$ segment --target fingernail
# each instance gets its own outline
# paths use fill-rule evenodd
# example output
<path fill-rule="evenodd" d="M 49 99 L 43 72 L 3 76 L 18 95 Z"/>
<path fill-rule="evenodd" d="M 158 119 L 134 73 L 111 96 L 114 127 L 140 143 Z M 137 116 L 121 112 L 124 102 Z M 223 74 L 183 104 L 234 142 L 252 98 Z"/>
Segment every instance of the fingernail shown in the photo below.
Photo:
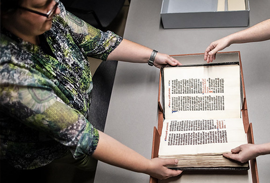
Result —
<path fill-rule="evenodd" d="M 178 159 L 175 159 L 175 165 L 179 164 L 178 163 Z"/>

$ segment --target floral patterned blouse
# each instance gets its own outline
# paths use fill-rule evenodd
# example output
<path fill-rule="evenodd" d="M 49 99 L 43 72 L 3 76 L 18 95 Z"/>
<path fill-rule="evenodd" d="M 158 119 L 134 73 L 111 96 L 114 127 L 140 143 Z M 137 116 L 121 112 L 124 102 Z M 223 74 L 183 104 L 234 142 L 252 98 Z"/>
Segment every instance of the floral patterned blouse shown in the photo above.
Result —
<path fill-rule="evenodd" d="M 106 60 L 108 56 L 121 42 L 122 38 L 109 31 L 103 32 L 89 25 L 85 22 L 66 11 L 61 1 L 59 5 L 61 13 L 54 17 L 52 28 L 41 36 L 42 46 L 38 46 L 22 40 L 6 30 L 2 28 L 0 40 L 0 146 L 0 155 L 1 159 L 5 159 L 15 167 L 22 169 L 31 169 L 46 165 L 56 159 L 65 156 L 68 152 L 72 152 L 74 159 L 87 155 L 91 156 L 97 146 L 99 137 L 98 132 L 86 119 L 91 100 L 91 91 L 93 87 L 91 74 L 87 56 Z"/>

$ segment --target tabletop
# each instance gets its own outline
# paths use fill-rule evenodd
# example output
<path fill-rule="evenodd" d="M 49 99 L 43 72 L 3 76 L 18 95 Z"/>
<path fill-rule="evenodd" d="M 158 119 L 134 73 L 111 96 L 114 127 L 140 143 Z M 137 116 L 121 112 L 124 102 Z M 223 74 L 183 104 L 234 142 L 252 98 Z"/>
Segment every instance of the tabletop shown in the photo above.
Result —
<path fill-rule="evenodd" d="M 133 149 L 147 158 L 151 158 L 151 154 L 153 131 L 153 127 L 157 125 L 157 110 L 158 90 L 159 70 L 146 64 L 138 64 L 119 62 L 117 68 L 106 123 L 105 132 L 127 146 Z M 126 26 L 124 34 L 124 38 L 133 41 L 164 53 L 172 55 L 179 54 L 202 53 L 211 42 L 230 34 L 247 28 L 248 27 L 228 28 L 208 28 L 186 29 L 164 29 L 161 24 L 160 13 L 162 0 L 131 0 Z M 270 90 L 270 72 L 267 71 L 270 67 L 270 55 L 268 50 L 270 47 L 270 41 L 256 43 L 238 44 L 232 45 L 223 51 L 240 51 L 241 55 L 244 77 L 249 117 L 249 121 L 253 124 L 254 137 L 257 144 L 270 142 L 270 125 L 267 125 L 270 115 L 269 108 L 270 98 L 268 94 Z M 149 176 L 141 173 L 136 173 L 99 162 L 97 168 L 95 179 L 95 183 L 113 182 L 122 183 L 122 182 L 137 183 L 149 182 Z M 266 0 L 250 0 L 250 26 L 254 25 L 266 19 L 270 18 L 270 1 Z M 270 178 L 268 166 L 270 162 L 269 156 L 262 156 L 257 158 L 259 177 L 260 182 L 267 182 Z"/>

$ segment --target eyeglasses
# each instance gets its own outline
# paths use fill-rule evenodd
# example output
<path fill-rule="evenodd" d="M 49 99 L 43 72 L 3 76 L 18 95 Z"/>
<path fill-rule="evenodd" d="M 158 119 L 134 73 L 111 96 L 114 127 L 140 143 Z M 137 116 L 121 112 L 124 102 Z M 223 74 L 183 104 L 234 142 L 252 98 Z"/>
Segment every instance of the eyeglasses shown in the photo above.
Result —
<path fill-rule="evenodd" d="M 48 18 L 50 18 L 55 12 L 59 4 L 58 1 L 53 7 L 47 14 L 43 13 L 33 10 L 20 6 L 17 7 L 20 8 L 36 14 L 44 16 Z"/>

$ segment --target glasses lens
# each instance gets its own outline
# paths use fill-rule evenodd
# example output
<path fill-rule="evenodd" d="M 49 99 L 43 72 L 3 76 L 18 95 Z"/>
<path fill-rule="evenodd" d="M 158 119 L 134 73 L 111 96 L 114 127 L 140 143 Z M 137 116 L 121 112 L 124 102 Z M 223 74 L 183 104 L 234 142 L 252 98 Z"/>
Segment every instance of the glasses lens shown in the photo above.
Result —
<path fill-rule="evenodd" d="M 50 18 L 55 12 L 58 7 L 59 3 L 56 3 L 53 8 L 48 15 L 48 18 Z"/>

